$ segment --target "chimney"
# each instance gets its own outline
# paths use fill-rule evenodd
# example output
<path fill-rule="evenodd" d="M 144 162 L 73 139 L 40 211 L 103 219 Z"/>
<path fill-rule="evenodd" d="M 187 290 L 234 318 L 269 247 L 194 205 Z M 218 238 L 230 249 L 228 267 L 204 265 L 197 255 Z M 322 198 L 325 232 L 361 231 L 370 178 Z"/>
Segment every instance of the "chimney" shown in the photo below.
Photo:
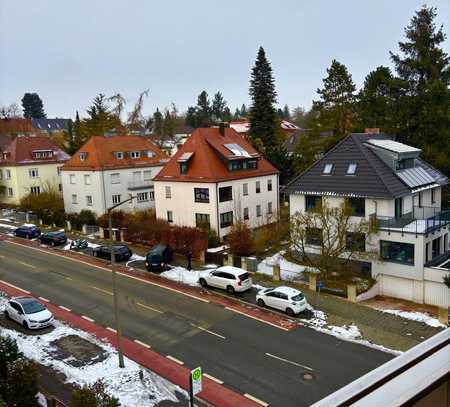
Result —
<path fill-rule="evenodd" d="M 365 129 L 364 133 L 369 134 L 379 134 L 380 132 L 380 128 L 365 128 Z"/>
<path fill-rule="evenodd" d="M 219 125 L 219 131 L 222 136 L 225 136 L 225 128 L 229 128 L 230 127 L 228 122 L 220 122 Z"/>

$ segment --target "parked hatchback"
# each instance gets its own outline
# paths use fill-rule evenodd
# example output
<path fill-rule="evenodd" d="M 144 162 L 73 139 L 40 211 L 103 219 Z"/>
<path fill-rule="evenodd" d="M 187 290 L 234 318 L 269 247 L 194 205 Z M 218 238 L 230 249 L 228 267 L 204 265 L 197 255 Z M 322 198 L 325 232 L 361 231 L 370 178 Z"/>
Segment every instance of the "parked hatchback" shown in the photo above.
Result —
<path fill-rule="evenodd" d="M 252 285 L 252 280 L 247 271 L 233 266 L 223 266 L 211 271 L 205 271 L 200 274 L 199 282 L 202 287 L 206 287 L 209 286 L 223 289 L 232 295 L 236 292 L 242 292 L 251 289 Z"/>
<path fill-rule="evenodd" d="M 290 287 L 284 286 L 279 286 L 279 287 L 260 290 L 256 296 L 257 304 L 262 307 L 267 306 L 286 312 L 289 316 L 293 316 L 298 313 L 302 312 L 306 309 L 307 303 L 303 293 L 300 291 Z"/>
<path fill-rule="evenodd" d="M 169 246 L 161 244 L 156 245 L 147 253 L 145 263 L 147 270 L 154 272 L 163 271 L 167 269 L 168 263 L 173 259 L 173 253 Z"/>
<path fill-rule="evenodd" d="M 40 236 L 41 232 L 39 228 L 33 225 L 23 225 L 19 227 L 14 231 L 15 236 L 30 239 L 36 238 Z"/>
<path fill-rule="evenodd" d="M 66 235 L 65 235 L 64 231 L 52 231 L 50 232 L 46 232 L 41 234 L 39 239 L 42 244 L 47 244 L 53 246 L 61 245 L 66 243 L 67 241 Z"/>
<path fill-rule="evenodd" d="M 132 255 L 132 251 L 125 245 L 113 245 L 115 257 L 115 261 L 127 261 Z M 93 249 L 93 256 L 103 258 L 111 261 L 111 250 L 110 246 L 98 246 Z"/>
<path fill-rule="evenodd" d="M 54 319 L 52 313 L 42 304 L 36 299 L 32 297 L 13 297 L 6 305 L 4 313 L 6 318 L 13 320 L 22 325 L 27 329 L 37 329 L 46 327 L 52 324 Z"/>

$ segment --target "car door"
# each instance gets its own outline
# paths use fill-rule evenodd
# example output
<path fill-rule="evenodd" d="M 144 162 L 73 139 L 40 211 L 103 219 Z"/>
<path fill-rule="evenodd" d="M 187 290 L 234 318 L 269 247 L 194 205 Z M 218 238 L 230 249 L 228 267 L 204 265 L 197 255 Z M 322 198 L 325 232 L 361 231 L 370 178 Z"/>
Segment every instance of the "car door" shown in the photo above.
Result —
<path fill-rule="evenodd" d="M 208 284 L 214 287 L 221 288 L 221 280 L 223 279 L 222 276 L 223 273 L 219 271 L 213 271 L 209 280 Z"/>
<path fill-rule="evenodd" d="M 276 299 L 278 294 L 277 292 L 271 291 L 265 295 L 265 297 L 264 301 L 267 306 L 271 307 L 275 307 L 276 303 Z"/>
<path fill-rule="evenodd" d="M 289 306 L 289 302 L 288 295 L 284 293 L 278 293 L 278 309 L 285 311 L 288 306 Z"/>
<path fill-rule="evenodd" d="M 19 323 L 22 323 L 22 317 L 20 313 L 22 310 L 19 304 L 15 302 L 11 301 L 10 300 L 9 306 L 8 313 L 11 319 L 12 319 Z"/>
<path fill-rule="evenodd" d="M 222 275 L 221 288 L 226 289 L 230 284 L 234 288 L 236 281 L 235 277 L 234 275 L 229 273 L 223 272 Z"/>

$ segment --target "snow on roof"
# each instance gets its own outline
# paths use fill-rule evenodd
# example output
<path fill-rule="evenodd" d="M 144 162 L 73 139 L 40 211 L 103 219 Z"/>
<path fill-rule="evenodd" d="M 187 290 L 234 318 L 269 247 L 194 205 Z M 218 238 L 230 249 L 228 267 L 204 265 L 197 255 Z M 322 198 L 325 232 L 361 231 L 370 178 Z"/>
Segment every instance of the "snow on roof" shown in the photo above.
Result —
<path fill-rule="evenodd" d="M 387 139 L 368 139 L 367 143 L 372 145 L 378 147 L 394 152 L 399 153 L 420 153 L 421 150 L 411 146 L 391 140 Z"/>
<path fill-rule="evenodd" d="M 301 293 L 302 292 L 298 290 L 287 286 L 280 286 L 274 289 L 274 291 L 280 292 L 286 294 L 290 297 L 297 295 Z"/>
<path fill-rule="evenodd" d="M 246 273 L 246 271 L 240 268 L 232 266 L 223 266 L 216 269 L 218 270 L 232 274 L 236 276 Z"/>

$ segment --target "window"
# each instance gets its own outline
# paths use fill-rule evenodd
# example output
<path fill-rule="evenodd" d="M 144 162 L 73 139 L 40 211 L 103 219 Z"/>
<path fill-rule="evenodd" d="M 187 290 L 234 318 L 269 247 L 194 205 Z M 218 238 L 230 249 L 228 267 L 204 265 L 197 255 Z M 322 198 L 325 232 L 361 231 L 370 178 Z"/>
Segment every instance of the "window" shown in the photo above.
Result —
<path fill-rule="evenodd" d="M 403 209 L 403 198 L 396 198 L 395 201 L 395 216 L 396 218 L 400 218 L 402 217 Z"/>
<path fill-rule="evenodd" d="M 256 205 L 256 216 L 258 217 L 262 216 L 261 205 Z"/>
<path fill-rule="evenodd" d="M 180 164 L 180 173 L 182 174 L 186 174 L 188 170 L 188 163 L 186 162 L 182 162 L 178 164 Z"/>
<path fill-rule="evenodd" d="M 363 198 L 348 198 L 347 201 L 348 205 L 351 210 L 351 212 L 352 216 L 363 217 L 365 216 L 365 199 Z"/>
<path fill-rule="evenodd" d="M 399 170 L 410 168 L 413 168 L 414 166 L 414 158 L 407 158 L 409 159 L 404 159 L 397 161 L 396 169 Z"/>
<path fill-rule="evenodd" d="M 255 160 L 250 160 L 248 161 L 247 162 L 247 168 L 250 169 L 257 169 L 257 161 Z"/>
<path fill-rule="evenodd" d="M 63 190 L 62 184 L 60 183 L 59 182 L 58 187 L 59 192 L 62 192 Z"/>
<path fill-rule="evenodd" d="M 87 195 L 86 198 L 86 205 L 88 206 L 92 206 L 93 204 L 93 200 L 91 195 Z"/>
<path fill-rule="evenodd" d="M 441 237 L 439 237 L 433 240 L 432 241 L 432 258 L 433 258 L 437 256 L 441 253 L 440 249 L 441 243 Z"/>
<path fill-rule="evenodd" d="M 91 176 L 89 174 L 85 174 L 84 177 L 84 181 L 85 185 L 91 185 Z"/>
<path fill-rule="evenodd" d="M 224 202 L 233 200 L 232 199 L 232 187 L 230 186 L 226 186 L 228 187 L 223 187 L 219 188 L 219 202 Z"/>
<path fill-rule="evenodd" d="M 434 203 L 436 203 L 436 199 L 435 194 L 436 189 L 434 188 L 432 189 L 431 190 L 431 201 L 432 205 Z"/>
<path fill-rule="evenodd" d="M 115 205 L 120 203 L 121 201 L 121 195 L 119 194 L 116 194 L 112 195 L 112 203 Z"/>
<path fill-rule="evenodd" d="M 419 192 L 418 197 L 418 206 L 421 207 L 422 207 L 422 192 Z"/>
<path fill-rule="evenodd" d="M 147 202 L 149 200 L 148 196 L 148 192 L 140 192 L 142 193 L 137 193 L 137 202 Z"/>
<path fill-rule="evenodd" d="M 58 167 L 57 168 L 57 173 L 59 177 L 61 175 L 62 167 L 62 166 Z"/>
<path fill-rule="evenodd" d="M 172 198 L 171 197 L 171 187 L 169 186 L 165 186 L 165 197 L 168 199 Z"/>
<path fill-rule="evenodd" d="M 244 220 L 248 220 L 249 218 L 249 208 L 247 207 L 245 207 L 243 211 L 243 216 Z"/>
<path fill-rule="evenodd" d="M 38 169 L 36 168 L 31 168 L 33 169 L 29 169 L 29 177 L 32 178 L 38 178 L 39 176 Z"/>
<path fill-rule="evenodd" d="M 79 155 L 80 161 L 84 161 L 87 157 L 87 153 L 85 152 L 80 152 Z"/>
<path fill-rule="evenodd" d="M 111 174 L 111 184 L 119 184 L 120 182 L 120 173 L 115 173 Z"/>
<path fill-rule="evenodd" d="M 320 205 L 321 205 L 321 196 L 315 195 L 306 195 L 305 198 L 305 211 L 312 211 Z"/>
<path fill-rule="evenodd" d="M 132 159 L 135 159 L 140 158 L 140 151 L 131 151 L 129 154 Z"/>
<path fill-rule="evenodd" d="M 332 172 L 333 168 L 333 164 L 329 163 L 325 164 L 323 171 L 323 174 L 328 175 L 330 175 Z"/>
<path fill-rule="evenodd" d="M 13 188 L 9 187 L 8 187 L 7 191 L 7 195 L 10 197 L 14 196 L 13 195 Z"/>
<path fill-rule="evenodd" d="M 383 260 L 386 261 L 404 264 L 409 265 L 414 265 L 414 244 L 396 242 L 380 240 L 380 255 Z"/>
<path fill-rule="evenodd" d="M 244 183 L 243 186 L 243 195 L 246 196 L 248 195 L 248 183 Z"/>
<path fill-rule="evenodd" d="M 323 240 L 322 234 L 322 230 L 319 228 L 307 228 L 306 230 L 306 234 L 305 238 L 306 244 L 313 245 L 318 245 L 318 246 L 322 245 L 322 238 Z"/>
<path fill-rule="evenodd" d="M 30 193 L 36 195 L 40 194 L 40 186 L 34 186 L 30 187 Z"/>
<path fill-rule="evenodd" d="M 209 229 L 210 227 L 210 216 L 211 215 L 207 214 L 196 213 L 195 216 L 196 222 L 196 226 L 200 228 L 205 228 Z"/>
<path fill-rule="evenodd" d="M 148 158 L 151 158 L 155 156 L 155 153 L 152 151 L 151 150 L 147 150 L 146 153 Z"/>
<path fill-rule="evenodd" d="M 349 175 L 355 175 L 357 167 L 357 164 L 355 163 L 350 163 L 348 166 L 346 174 Z"/>
<path fill-rule="evenodd" d="M 70 184 L 76 184 L 76 181 L 75 174 L 70 174 L 69 176 L 69 180 Z"/>
<path fill-rule="evenodd" d="M 209 189 L 207 188 L 194 188 L 194 190 L 195 202 L 202 203 L 209 203 Z"/>
<path fill-rule="evenodd" d="M 154 191 L 150 191 L 149 193 L 149 197 L 150 201 L 154 201 Z"/>
<path fill-rule="evenodd" d="M 272 180 L 270 179 L 268 180 L 267 181 L 267 189 L 268 191 L 272 191 Z"/>
<path fill-rule="evenodd" d="M 430 242 L 428 242 L 426 243 L 425 254 L 425 259 L 426 257 L 425 262 L 427 263 L 430 259 L 429 252 L 430 254 Z"/>
<path fill-rule="evenodd" d="M 7 169 L 5 170 L 6 174 L 6 177 L 4 177 L 8 180 L 11 179 L 11 170 Z"/>
<path fill-rule="evenodd" d="M 365 235 L 364 233 L 352 232 L 347 232 L 346 235 L 346 249 L 351 250 L 359 252 L 364 252 L 365 250 Z"/>
<path fill-rule="evenodd" d="M 220 214 L 220 227 L 223 228 L 233 225 L 233 212 L 231 211 L 229 212 L 227 212 Z"/>
<path fill-rule="evenodd" d="M 268 207 L 267 212 L 268 214 L 272 214 L 272 202 L 268 202 Z"/>
<path fill-rule="evenodd" d="M 120 160 L 124 158 L 124 153 L 120 151 L 115 153 L 116 159 L 119 159 Z"/>
<path fill-rule="evenodd" d="M 171 211 L 167 211 L 167 220 L 169 223 L 173 223 L 173 212 Z"/>
<path fill-rule="evenodd" d="M 144 170 L 143 173 L 143 180 L 146 181 L 150 181 L 152 178 L 152 174 L 151 170 Z"/>
<path fill-rule="evenodd" d="M 261 192 L 260 181 L 256 181 L 256 193 L 260 193 Z"/>
<path fill-rule="evenodd" d="M 72 204 L 76 204 L 78 203 L 77 200 L 77 194 L 72 194 Z"/>
<path fill-rule="evenodd" d="M 243 169 L 243 161 L 241 160 L 233 160 L 229 161 L 229 169 L 230 171 L 234 171 Z"/>

